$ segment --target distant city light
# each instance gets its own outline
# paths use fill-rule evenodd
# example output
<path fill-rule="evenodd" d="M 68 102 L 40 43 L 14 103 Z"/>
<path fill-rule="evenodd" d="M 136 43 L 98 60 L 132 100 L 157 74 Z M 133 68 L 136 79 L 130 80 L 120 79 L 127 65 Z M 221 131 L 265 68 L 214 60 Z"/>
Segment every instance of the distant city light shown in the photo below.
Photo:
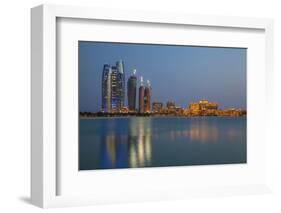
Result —
<path fill-rule="evenodd" d="M 120 60 L 113 66 L 104 63 L 102 74 L 102 102 L 101 111 L 102 113 L 117 114 L 121 113 L 125 115 L 132 113 L 143 115 L 143 114 L 167 116 L 171 115 L 178 116 L 241 116 L 246 115 L 246 110 L 233 108 L 223 109 L 219 109 L 219 103 L 211 102 L 205 99 L 200 100 L 197 102 L 192 102 L 187 105 L 187 107 L 183 107 L 177 106 L 175 102 L 170 100 L 165 105 L 161 102 L 152 102 L 152 89 L 150 80 L 147 80 L 145 85 L 143 76 L 140 76 L 140 86 L 137 91 L 137 82 L 138 78 L 136 74 L 136 69 L 132 69 L 132 74 L 129 76 L 126 84 L 125 77 L 124 62 Z M 128 106 L 125 106 L 125 95 L 127 99 Z M 125 85 L 127 85 L 127 97 L 125 94 L 126 89 Z M 137 92 L 138 90 L 138 109 L 137 106 Z"/>

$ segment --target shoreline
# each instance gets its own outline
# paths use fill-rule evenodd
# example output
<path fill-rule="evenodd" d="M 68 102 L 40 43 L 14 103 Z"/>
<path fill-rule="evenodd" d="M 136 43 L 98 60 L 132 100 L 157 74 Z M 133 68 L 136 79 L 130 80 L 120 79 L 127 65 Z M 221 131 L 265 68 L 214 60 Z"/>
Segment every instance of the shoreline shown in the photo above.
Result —
<path fill-rule="evenodd" d="M 110 119 L 131 118 L 192 118 L 190 119 L 195 118 L 245 118 L 248 116 L 114 116 L 108 117 L 104 116 L 96 117 L 83 117 L 79 116 L 79 120 L 85 120 L 102 119 Z"/>

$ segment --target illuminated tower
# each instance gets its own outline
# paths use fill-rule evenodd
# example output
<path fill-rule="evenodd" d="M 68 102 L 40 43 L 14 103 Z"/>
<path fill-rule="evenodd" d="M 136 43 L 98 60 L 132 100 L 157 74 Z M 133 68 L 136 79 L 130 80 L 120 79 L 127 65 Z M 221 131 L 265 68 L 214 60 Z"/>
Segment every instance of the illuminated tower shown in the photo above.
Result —
<path fill-rule="evenodd" d="M 119 99 L 118 94 L 119 96 L 118 91 L 118 85 L 119 87 L 117 79 L 118 74 L 117 69 L 115 66 L 112 66 L 111 69 L 111 111 L 114 112 L 119 111 L 119 109 L 120 109 L 118 104 Z"/>
<path fill-rule="evenodd" d="M 125 79 L 124 64 L 122 60 L 120 60 L 116 62 L 116 68 L 117 72 L 116 77 L 116 107 L 117 111 L 119 111 L 124 107 L 125 97 Z"/>
<path fill-rule="evenodd" d="M 137 84 L 136 69 L 133 70 L 133 75 L 130 76 L 127 83 L 127 91 L 128 101 L 128 105 L 129 111 L 136 111 L 136 88 Z"/>
<path fill-rule="evenodd" d="M 139 95 L 139 111 L 140 113 L 144 113 L 145 109 L 144 111 L 144 100 L 145 88 L 143 84 L 143 78 L 141 75 L 140 80 Z"/>
<path fill-rule="evenodd" d="M 124 106 L 125 94 L 125 78 L 124 65 L 123 61 L 119 60 L 121 61 L 116 62 L 116 66 L 111 66 L 107 64 L 104 65 L 102 77 L 102 112 L 120 112 Z"/>
<path fill-rule="evenodd" d="M 147 84 L 144 91 L 144 111 L 146 112 L 150 112 L 151 110 L 151 87 L 150 82 L 151 81 L 147 80 Z"/>
<path fill-rule="evenodd" d="M 111 112 L 111 71 L 112 73 L 111 67 L 107 64 L 105 64 L 103 68 L 102 79 L 102 112 Z"/>

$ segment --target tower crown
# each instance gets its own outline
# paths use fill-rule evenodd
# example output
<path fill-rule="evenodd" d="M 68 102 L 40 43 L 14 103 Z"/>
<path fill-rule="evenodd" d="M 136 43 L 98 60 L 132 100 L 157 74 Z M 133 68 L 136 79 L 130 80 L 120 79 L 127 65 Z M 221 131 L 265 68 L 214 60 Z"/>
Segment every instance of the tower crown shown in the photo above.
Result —
<path fill-rule="evenodd" d="M 143 77 L 141 75 L 140 80 L 140 85 L 143 86 Z"/>
<path fill-rule="evenodd" d="M 151 85 L 150 80 L 147 80 L 147 86 L 150 87 L 151 87 Z"/>

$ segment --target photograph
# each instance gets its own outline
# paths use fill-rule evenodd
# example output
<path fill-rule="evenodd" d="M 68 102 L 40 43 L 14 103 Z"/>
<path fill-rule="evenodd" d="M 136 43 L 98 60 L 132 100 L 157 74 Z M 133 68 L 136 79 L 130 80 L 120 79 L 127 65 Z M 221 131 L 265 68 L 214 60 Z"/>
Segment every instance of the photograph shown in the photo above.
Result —
<path fill-rule="evenodd" d="M 78 151 L 79 158 L 78 167 L 80 171 L 85 170 L 119 169 L 182 166 L 214 165 L 223 164 L 247 164 L 247 48 L 164 44 L 134 43 L 105 42 L 97 41 L 82 41 L 78 42 L 78 59 L 79 109 L 78 113 L 79 131 Z"/>

